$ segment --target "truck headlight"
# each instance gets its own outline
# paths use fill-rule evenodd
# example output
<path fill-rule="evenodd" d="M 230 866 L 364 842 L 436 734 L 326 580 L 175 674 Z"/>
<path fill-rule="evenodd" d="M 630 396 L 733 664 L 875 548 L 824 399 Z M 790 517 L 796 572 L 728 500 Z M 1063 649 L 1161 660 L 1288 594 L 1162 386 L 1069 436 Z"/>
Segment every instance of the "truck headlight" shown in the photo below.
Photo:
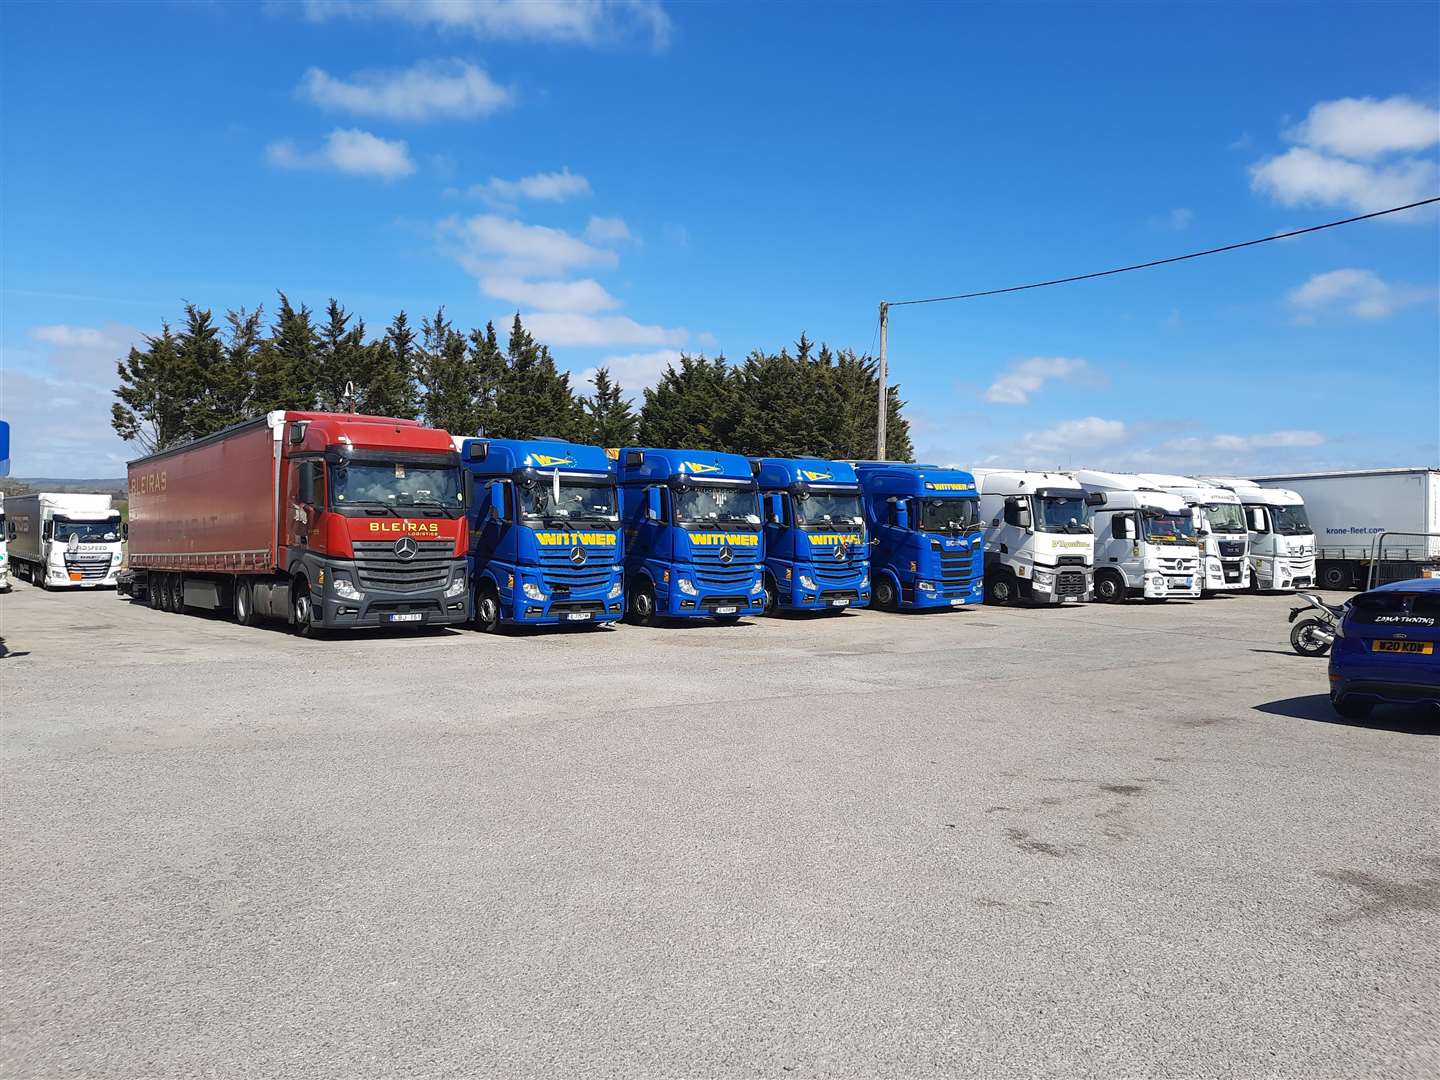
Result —
<path fill-rule="evenodd" d="M 813 579 L 807 574 L 802 573 L 797 576 L 802 588 L 816 591 L 817 587 Z"/>
<path fill-rule="evenodd" d="M 547 598 L 545 593 L 538 584 L 531 582 L 523 582 L 522 589 L 524 596 L 528 599 L 538 601 L 543 601 Z"/>
<path fill-rule="evenodd" d="M 924 580 L 917 582 L 916 588 L 920 591 L 933 592 L 934 590 L 934 584 Z"/>
<path fill-rule="evenodd" d="M 752 586 L 750 591 L 752 595 L 761 594 L 764 590 L 764 586 L 763 581 L 756 581 Z"/>
<path fill-rule="evenodd" d="M 676 585 L 680 592 L 686 595 L 693 596 L 698 595 L 698 591 L 692 581 L 686 577 L 681 576 L 676 578 Z"/>
<path fill-rule="evenodd" d="M 362 595 L 345 574 L 335 573 L 331 579 L 332 590 L 337 597 L 349 600 L 362 600 Z"/>
<path fill-rule="evenodd" d="M 447 599 L 462 595 L 466 592 L 467 583 L 464 575 L 462 574 L 456 576 L 447 588 L 444 595 Z"/>
<path fill-rule="evenodd" d="M 623 583 L 618 580 L 611 586 L 606 599 L 613 600 L 619 598 L 623 592 Z"/>
<path fill-rule="evenodd" d="M 1053 572 L 1046 570 L 1036 569 L 1033 574 L 1032 579 L 1035 584 L 1043 586 L 1049 586 L 1053 584 L 1055 576 Z"/>

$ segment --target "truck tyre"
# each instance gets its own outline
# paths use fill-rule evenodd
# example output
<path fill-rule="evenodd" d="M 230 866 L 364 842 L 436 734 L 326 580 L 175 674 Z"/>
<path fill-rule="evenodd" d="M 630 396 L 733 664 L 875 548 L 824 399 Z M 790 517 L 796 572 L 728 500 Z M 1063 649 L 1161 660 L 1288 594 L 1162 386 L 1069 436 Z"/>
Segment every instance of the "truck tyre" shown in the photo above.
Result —
<path fill-rule="evenodd" d="M 1127 590 L 1122 577 L 1116 571 L 1105 571 L 1096 575 L 1094 587 L 1094 594 L 1097 601 L 1105 603 L 1120 603 L 1126 598 Z"/>
<path fill-rule="evenodd" d="M 1008 570 L 1000 570 L 987 579 L 987 603 L 1004 606 L 1016 603 L 1018 590 L 1015 578 Z"/>
<path fill-rule="evenodd" d="M 160 574 L 158 588 L 160 598 L 159 602 L 160 610 L 169 613 L 174 611 L 173 602 L 172 581 L 173 575 L 168 573 Z"/>
<path fill-rule="evenodd" d="M 184 595 L 184 575 L 178 573 L 172 576 L 172 611 L 181 614 L 185 613 L 186 607 Z"/>
<path fill-rule="evenodd" d="M 1353 586 L 1354 580 L 1349 568 L 1344 563 L 1329 563 L 1324 565 L 1320 575 L 1322 585 L 1329 589 L 1345 589 Z"/>
<path fill-rule="evenodd" d="M 889 612 L 897 612 L 899 605 L 895 587 L 889 576 L 881 575 L 874 579 L 872 593 L 875 606 L 880 609 Z"/>
<path fill-rule="evenodd" d="M 254 599 L 250 583 L 243 579 L 238 579 L 234 586 L 233 607 L 234 619 L 237 624 L 244 626 L 251 626 L 255 624 Z"/>
<path fill-rule="evenodd" d="M 162 596 L 158 575 L 152 572 L 146 575 L 145 584 L 146 599 L 150 608 L 157 611 L 162 610 Z"/>
<path fill-rule="evenodd" d="M 627 619 L 633 624 L 641 626 L 654 626 L 656 618 L 656 603 L 653 585 L 647 580 L 642 580 L 640 584 L 629 592 Z"/>
<path fill-rule="evenodd" d="M 501 626 L 500 604 L 497 590 L 494 584 L 488 581 L 483 581 L 477 592 L 474 605 L 474 622 L 477 629 L 486 633 L 497 633 Z"/>
<path fill-rule="evenodd" d="M 1373 704 L 1369 702 L 1357 701 L 1349 698 L 1332 696 L 1331 703 L 1335 712 L 1345 719 L 1360 721 L 1368 718 L 1373 708 Z"/>
<path fill-rule="evenodd" d="M 767 572 L 764 579 L 765 594 L 762 614 L 767 617 L 772 617 L 776 614 L 778 607 L 778 589 L 777 584 L 773 576 Z"/>
<path fill-rule="evenodd" d="M 315 638 L 319 634 L 313 622 L 313 606 L 307 583 L 302 579 L 298 579 L 292 587 L 292 627 L 295 635 L 306 638 Z"/>

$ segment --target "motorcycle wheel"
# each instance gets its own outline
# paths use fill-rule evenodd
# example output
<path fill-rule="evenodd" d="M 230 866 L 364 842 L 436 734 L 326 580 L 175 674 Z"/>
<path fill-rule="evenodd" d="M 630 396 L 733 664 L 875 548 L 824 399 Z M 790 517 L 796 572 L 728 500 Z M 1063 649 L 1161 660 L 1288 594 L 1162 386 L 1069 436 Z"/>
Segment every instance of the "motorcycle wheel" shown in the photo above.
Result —
<path fill-rule="evenodd" d="M 1292 627 L 1290 634 L 1290 642 L 1295 652 L 1303 656 L 1320 657 L 1327 654 L 1331 646 L 1331 641 L 1322 637 L 1323 624 L 1321 620 L 1316 618 L 1298 620 Z"/>

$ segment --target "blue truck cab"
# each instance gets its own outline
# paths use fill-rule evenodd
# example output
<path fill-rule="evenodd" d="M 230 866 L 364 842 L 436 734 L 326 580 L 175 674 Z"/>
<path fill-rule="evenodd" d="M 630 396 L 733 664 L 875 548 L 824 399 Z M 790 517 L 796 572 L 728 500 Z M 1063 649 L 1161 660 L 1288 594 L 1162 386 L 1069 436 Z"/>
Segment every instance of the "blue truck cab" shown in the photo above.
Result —
<path fill-rule="evenodd" d="M 838 610 L 869 605 L 870 599 L 869 547 L 864 521 L 859 481 L 852 464 L 816 459 L 756 458 L 751 461 L 759 487 L 764 534 L 766 614 L 781 610 Z"/>
<path fill-rule="evenodd" d="M 871 569 L 874 605 L 887 610 L 955 608 L 983 602 L 983 526 L 979 514 L 979 496 L 973 475 L 962 470 L 894 462 L 856 462 L 855 467 L 863 494 L 865 515 L 871 536 Z"/>
<path fill-rule="evenodd" d="M 728 623 L 764 610 L 763 545 L 756 484 L 749 461 L 744 456 L 710 451 L 645 448 L 620 448 L 614 461 L 623 524 L 628 615 L 631 621 L 648 626 L 658 618 L 709 618 Z"/>
<path fill-rule="evenodd" d="M 566 624 L 597 625 L 618 620 L 624 613 L 622 550 L 614 481 L 605 449 L 550 439 L 521 440 L 455 437 L 455 442 L 471 487 L 469 505 L 471 546 L 469 558 L 475 623 L 480 629 L 493 632 L 503 624 L 546 625 Z"/>

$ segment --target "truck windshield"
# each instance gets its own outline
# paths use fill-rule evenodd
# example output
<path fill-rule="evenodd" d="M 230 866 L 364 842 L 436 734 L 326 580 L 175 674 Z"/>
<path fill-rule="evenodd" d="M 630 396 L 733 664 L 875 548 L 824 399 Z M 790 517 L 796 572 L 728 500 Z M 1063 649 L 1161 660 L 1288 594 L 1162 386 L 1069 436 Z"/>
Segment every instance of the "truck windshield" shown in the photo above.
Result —
<path fill-rule="evenodd" d="M 1044 496 L 1037 498 L 1040 505 L 1039 530 L 1045 532 L 1086 533 L 1092 531 L 1087 523 L 1087 508 L 1081 495 L 1073 496 Z"/>
<path fill-rule="evenodd" d="M 1165 513 L 1153 511 L 1147 511 L 1142 514 L 1145 539 L 1158 543 L 1183 543 L 1194 540 L 1196 532 L 1192 511 L 1187 510 L 1179 513 Z"/>
<path fill-rule="evenodd" d="M 1274 506 L 1270 509 L 1276 532 L 1285 535 L 1294 535 L 1309 534 L 1313 531 L 1304 506 L 1300 505 L 1288 505 L 1284 506 Z"/>
<path fill-rule="evenodd" d="M 520 505 L 522 516 L 535 519 L 562 518 L 568 520 L 603 519 L 615 515 L 614 492 L 609 484 L 580 481 L 568 481 L 562 478 L 560 485 L 560 499 L 556 502 L 553 482 L 540 481 L 529 485 L 519 484 Z"/>
<path fill-rule="evenodd" d="M 73 536 L 80 543 L 118 542 L 119 538 L 119 519 L 104 521 L 74 521 L 58 516 L 53 519 L 53 536 L 56 541 L 67 544 Z"/>
<path fill-rule="evenodd" d="M 1242 533 L 1246 531 L 1241 505 L 1228 504 L 1211 504 L 1203 507 L 1206 521 L 1212 532 L 1227 533 Z"/>
<path fill-rule="evenodd" d="M 963 532 L 978 527 L 978 498 L 944 498 L 940 499 L 920 499 L 919 528 L 924 531 L 941 532 Z"/>
<path fill-rule="evenodd" d="M 350 461 L 331 464 L 329 472 L 331 500 L 333 506 L 436 506 L 448 510 L 458 510 L 463 506 L 459 470 L 449 466 L 393 462 Z"/>
<path fill-rule="evenodd" d="M 757 491 L 748 487 L 698 486 L 674 490 L 672 494 L 675 520 L 680 521 L 723 521 L 754 524 L 758 523 Z"/>
<path fill-rule="evenodd" d="M 796 522 L 804 526 L 832 526 L 850 529 L 861 516 L 859 497 L 855 494 L 810 492 L 807 497 L 795 499 Z"/>

